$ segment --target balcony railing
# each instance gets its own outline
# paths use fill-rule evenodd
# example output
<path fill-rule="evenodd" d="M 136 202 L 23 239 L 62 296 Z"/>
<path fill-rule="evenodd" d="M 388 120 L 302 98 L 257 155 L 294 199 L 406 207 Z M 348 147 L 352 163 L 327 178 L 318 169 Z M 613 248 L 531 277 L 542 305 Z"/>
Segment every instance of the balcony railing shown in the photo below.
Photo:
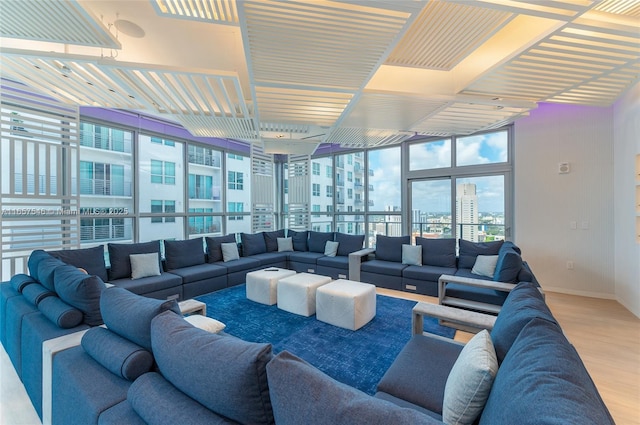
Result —
<path fill-rule="evenodd" d="M 497 240 L 504 240 L 506 237 L 506 226 L 502 224 L 476 223 L 458 223 L 456 236 L 452 234 L 452 222 L 414 222 L 412 225 L 412 233 L 417 236 L 435 238 L 448 238 L 455 237 L 476 242 L 481 242 Z"/>
<path fill-rule="evenodd" d="M 344 180 L 340 179 L 336 180 L 336 186 L 340 187 L 344 187 L 345 183 Z"/>
<path fill-rule="evenodd" d="M 188 156 L 189 157 L 188 162 L 194 164 L 209 166 L 220 168 L 220 159 L 216 156 L 214 156 L 202 153 L 194 153 L 190 152 Z"/>
<path fill-rule="evenodd" d="M 132 196 L 132 182 L 123 182 L 114 184 L 113 180 L 105 179 L 80 179 L 80 193 L 84 195 L 115 196 L 124 196 L 128 197 Z"/>

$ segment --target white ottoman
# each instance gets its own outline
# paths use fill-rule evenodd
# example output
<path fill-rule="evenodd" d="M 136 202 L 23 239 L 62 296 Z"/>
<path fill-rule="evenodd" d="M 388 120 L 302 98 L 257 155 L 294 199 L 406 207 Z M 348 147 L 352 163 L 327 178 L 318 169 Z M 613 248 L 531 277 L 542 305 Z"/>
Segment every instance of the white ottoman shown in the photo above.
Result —
<path fill-rule="evenodd" d="M 316 290 L 320 287 L 332 281 L 331 277 L 307 273 L 300 273 L 295 275 L 284 278 L 279 281 L 277 287 L 277 304 L 280 309 L 296 314 L 308 317 L 316 313 Z"/>
<path fill-rule="evenodd" d="M 268 305 L 274 305 L 277 301 L 277 294 L 276 290 L 278 281 L 283 278 L 296 274 L 296 271 L 278 268 L 267 268 L 267 269 L 250 272 L 246 274 L 246 295 L 249 300 Z"/>
<path fill-rule="evenodd" d="M 375 285 L 352 281 L 344 279 L 340 279 L 319 287 L 316 296 L 316 318 L 321 321 L 336 326 L 352 330 L 357 330 L 366 324 L 375 317 L 376 311 L 376 296 Z"/>

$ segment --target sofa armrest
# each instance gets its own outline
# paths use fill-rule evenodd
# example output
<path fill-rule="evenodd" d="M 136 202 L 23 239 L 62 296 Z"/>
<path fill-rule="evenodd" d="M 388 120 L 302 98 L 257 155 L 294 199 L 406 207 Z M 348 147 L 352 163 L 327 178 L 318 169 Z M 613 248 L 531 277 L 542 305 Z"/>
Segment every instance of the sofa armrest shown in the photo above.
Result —
<path fill-rule="evenodd" d="M 80 345 L 83 336 L 89 329 L 87 329 L 44 341 L 42 345 L 42 398 L 42 415 L 43 425 L 48 425 L 52 423 L 52 377 L 53 359 L 56 354 L 67 349 Z"/>
<path fill-rule="evenodd" d="M 360 281 L 360 267 L 363 258 L 375 252 L 375 250 L 371 248 L 365 248 L 358 251 L 353 252 L 349 254 L 349 280 Z"/>
<path fill-rule="evenodd" d="M 498 314 L 502 306 L 459 298 L 446 295 L 446 283 L 453 283 L 476 287 L 498 290 L 499 291 L 510 292 L 516 285 L 512 283 L 498 282 L 487 280 L 448 275 L 441 275 L 438 281 L 438 292 L 439 304 L 471 309 L 494 314 Z"/>
<path fill-rule="evenodd" d="M 484 329 L 492 330 L 495 323 L 496 317 L 492 315 L 431 303 L 419 302 L 414 307 L 412 311 L 412 329 L 414 335 L 418 335 L 427 334 L 424 331 L 424 316 L 427 316 L 439 319 L 440 323 L 445 326 L 450 325 L 458 329 L 473 333 L 476 333 Z M 428 334 L 432 337 L 435 335 Z"/>

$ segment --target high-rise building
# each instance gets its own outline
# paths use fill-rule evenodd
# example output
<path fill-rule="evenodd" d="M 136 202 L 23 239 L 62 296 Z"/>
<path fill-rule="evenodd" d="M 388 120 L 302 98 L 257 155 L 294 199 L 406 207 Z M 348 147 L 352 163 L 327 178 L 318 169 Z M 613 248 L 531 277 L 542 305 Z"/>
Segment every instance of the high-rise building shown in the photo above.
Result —
<path fill-rule="evenodd" d="M 476 193 L 476 185 L 471 183 L 467 183 L 457 185 L 456 209 L 456 219 L 460 232 L 459 237 L 463 239 L 475 242 L 478 242 L 478 199 Z"/>

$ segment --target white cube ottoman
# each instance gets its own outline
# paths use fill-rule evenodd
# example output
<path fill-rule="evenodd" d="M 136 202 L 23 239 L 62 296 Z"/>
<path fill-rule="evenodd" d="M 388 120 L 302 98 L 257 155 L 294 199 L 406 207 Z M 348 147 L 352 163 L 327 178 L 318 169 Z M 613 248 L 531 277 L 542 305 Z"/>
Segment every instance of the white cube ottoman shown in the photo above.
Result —
<path fill-rule="evenodd" d="M 352 330 L 357 330 L 366 324 L 375 317 L 376 311 L 376 296 L 375 285 L 352 281 L 344 279 L 340 279 L 319 287 L 316 296 L 316 318 L 321 321 L 340 327 Z"/>
<path fill-rule="evenodd" d="M 316 290 L 320 287 L 332 281 L 331 277 L 307 273 L 299 273 L 282 279 L 278 282 L 277 289 L 277 304 L 280 309 L 296 314 L 308 317 L 316 313 Z"/>
<path fill-rule="evenodd" d="M 277 284 L 280 279 L 296 274 L 296 271 L 278 268 L 268 268 L 266 269 L 250 272 L 246 274 L 246 295 L 249 300 L 268 305 L 273 305 L 277 303 Z"/>

